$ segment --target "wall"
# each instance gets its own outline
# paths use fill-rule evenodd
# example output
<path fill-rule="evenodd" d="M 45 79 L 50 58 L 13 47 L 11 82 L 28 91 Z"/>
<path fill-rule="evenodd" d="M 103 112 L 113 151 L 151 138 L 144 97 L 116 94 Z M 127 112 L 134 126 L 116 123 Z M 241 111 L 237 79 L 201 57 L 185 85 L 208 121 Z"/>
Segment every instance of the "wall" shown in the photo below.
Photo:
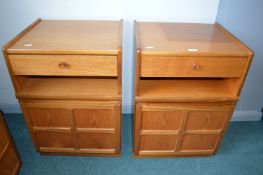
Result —
<path fill-rule="evenodd" d="M 142 1 L 138 0 L 127 0 L 125 1 L 119 0 L 52 0 L 38 1 L 32 0 L 10 0 L 6 1 L 0 1 L 0 46 L 1 46 L 13 37 L 37 18 L 52 19 L 120 19 L 124 19 L 124 34 L 123 57 L 123 112 L 132 112 L 133 96 L 133 84 L 134 60 L 133 49 L 134 45 L 133 34 L 133 20 L 156 21 L 192 22 L 213 23 L 215 22 L 219 0 L 168 0 L 164 1 L 160 0 L 146 0 Z M 6 112 L 18 112 L 19 110 L 18 106 L 3 57 L 1 53 L 0 58 L 0 107 Z"/>
<path fill-rule="evenodd" d="M 228 30 L 245 43 L 254 51 L 255 55 L 246 81 L 241 94 L 241 98 L 238 103 L 237 110 L 247 112 L 252 117 L 260 116 L 261 115 L 260 111 L 263 106 L 263 71 L 262 67 L 263 63 L 263 48 L 262 50 L 263 42 L 263 34 L 262 36 L 263 26 L 262 14 L 263 0 L 220 0 L 218 9 L 218 13 L 216 21 L 224 26 Z"/>

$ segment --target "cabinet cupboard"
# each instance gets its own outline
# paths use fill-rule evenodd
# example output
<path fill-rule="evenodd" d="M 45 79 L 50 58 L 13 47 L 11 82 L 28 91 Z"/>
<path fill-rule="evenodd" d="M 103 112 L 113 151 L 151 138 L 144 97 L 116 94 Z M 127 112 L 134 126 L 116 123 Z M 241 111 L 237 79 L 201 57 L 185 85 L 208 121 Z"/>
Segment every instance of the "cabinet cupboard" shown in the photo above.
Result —
<path fill-rule="evenodd" d="M 136 56 L 135 104 L 133 151 L 135 157 L 141 157 L 164 156 L 168 157 L 206 155 L 215 154 L 226 130 L 229 121 L 232 115 L 253 56 L 253 52 L 218 24 L 157 23 L 151 22 L 135 22 L 136 45 L 137 49 Z"/>
<path fill-rule="evenodd" d="M 197 104 L 195 105 L 175 103 L 138 103 L 136 106 L 136 115 L 135 124 L 138 128 L 135 128 L 135 137 L 141 140 L 134 147 L 139 150 L 139 155 L 178 155 L 205 154 L 214 153 L 216 150 L 233 109 L 233 105 L 218 105 Z"/>
<path fill-rule="evenodd" d="M 87 102 L 79 101 L 72 102 L 56 101 L 21 101 L 21 105 L 23 109 L 23 112 L 29 128 L 31 128 L 31 134 L 38 150 L 42 152 L 67 152 L 90 153 L 113 153 L 119 152 L 120 138 L 119 139 L 120 131 L 120 103 L 112 101 L 106 102 L 101 102 L 91 101 Z"/>
<path fill-rule="evenodd" d="M 122 21 L 53 20 L 43 20 L 39 19 L 8 43 L 5 45 L 3 50 L 11 78 L 16 92 L 16 96 L 19 100 L 27 126 L 31 135 L 36 150 L 42 153 L 65 155 L 120 155 L 121 117 L 121 83 L 122 47 L 121 43 L 122 39 Z"/>

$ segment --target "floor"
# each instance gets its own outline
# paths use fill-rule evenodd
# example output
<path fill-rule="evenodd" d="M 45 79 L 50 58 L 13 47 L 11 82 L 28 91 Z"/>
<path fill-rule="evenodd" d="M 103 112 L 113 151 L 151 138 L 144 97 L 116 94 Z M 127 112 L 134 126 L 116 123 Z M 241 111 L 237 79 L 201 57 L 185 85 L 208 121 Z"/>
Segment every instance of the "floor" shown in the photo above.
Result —
<path fill-rule="evenodd" d="M 162 174 L 187 175 L 197 174 L 206 175 L 241 175 L 245 174 L 254 175 L 263 174 L 263 122 L 231 122 L 225 138 L 217 155 L 208 157 L 192 158 L 155 158 L 133 159 L 132 157 L 132 140 L 131 129 L 132 115 L 123 115 L 122 142 L 122 157 L 80 157 L 58 156 L 43 156 L 36 152 L 35 152 L 23 119 L 21 114 L 7 114 L 5 117 L 12 135 L 17 146 L 23 162 L 23 165 L 20 172 L 20 175 L 81 175 L 89 174 L 94 175 L 115 175 L 119 174 L 132 175 L 148 175 L 164 175 Z"/>

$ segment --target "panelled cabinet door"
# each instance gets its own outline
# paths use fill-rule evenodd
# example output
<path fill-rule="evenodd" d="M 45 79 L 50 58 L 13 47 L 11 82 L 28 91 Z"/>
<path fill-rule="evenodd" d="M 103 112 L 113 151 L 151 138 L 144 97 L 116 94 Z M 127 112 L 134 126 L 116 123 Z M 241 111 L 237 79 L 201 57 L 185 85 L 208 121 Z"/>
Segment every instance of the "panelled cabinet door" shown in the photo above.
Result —
<path fill-rule="evenodd" d="M 83 101 L 71 103 L 70 101 L 33 101 L 31 102 L 21 102 L 27 124 L 33 139 L 36 149 L 42 152 L 58 152 L 81 153 L 113 153 L 111 154 L 119 153 L 120 149 L 120 102 L 91 102 Z"/>
<path fill-rule="evenodd" d="M 88 106 L 85 108 L 77 108 L 73 110 L 75 124 L 77 136 L 77 145 L 80 150 L 84 152 L 99 153 L 119 153 L 120 149 L 120 103 L 113 103 L 106 105 L 98 105 L 100 104 Z"/>
<path fill-rule="evenodd" d="M 180 152 L 185 153 L 195 152 L 204 153 L 213 153 L 216 149 L 218 145 L 221 138 L 222 132 L 225 128 L 232 113 L 229 107 L 221 107 L 220 106 L 216 107 L 204 108 L 206 107 L 190 109 L 185 127 L 185 133 L 182 138 L 182 144 L 181 142 Z"/>
<path fill-rule="evenodd" d="M 66 107 L 60 106 L 57 104 L 47 104 L 44 102 L 38 101 L 40 102 L 28 103 L 20 103 L 25 107 L 23 108 L 27 124 L 29 127 L 35 146 L 39 151 L 48 152 L 57 151 L 57 152 L 69 150 L 74 150 L 75 146 L 74 136 L 72 130 L 73 125 L 71 109 Z"/>
<path fill-rule="evenodd" d="M 232 113 L 233 107 L 231 106 L 209 106 L 195 105 L 167 104 L 158 104 L 144 103 L 136 105 L 134 137 L 134 151 L 135 155 L 167 155 L 210 154 L 215 152 L 217 148 L 222 135 L 226 127 L 228 121 Z"/>

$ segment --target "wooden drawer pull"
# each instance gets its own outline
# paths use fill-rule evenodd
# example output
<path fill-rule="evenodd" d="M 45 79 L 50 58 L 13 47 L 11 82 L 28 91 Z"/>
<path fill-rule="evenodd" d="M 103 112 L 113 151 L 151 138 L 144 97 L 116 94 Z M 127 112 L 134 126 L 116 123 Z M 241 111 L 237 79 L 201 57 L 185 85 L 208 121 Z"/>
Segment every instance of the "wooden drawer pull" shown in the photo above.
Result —
<path fill-rule="evenodd" d="M 193 70 L 199 70 L 200 69 L 200 65 L 199 64 L 195 64 L 195 62 L 192 66 Z"/>
<path fill-rule="evenodd" d="M 60 62 L 58 65 L 58 67 L 62 69 L 69 68 L 70 66 L 68 63 L 64 62 Z"/>

